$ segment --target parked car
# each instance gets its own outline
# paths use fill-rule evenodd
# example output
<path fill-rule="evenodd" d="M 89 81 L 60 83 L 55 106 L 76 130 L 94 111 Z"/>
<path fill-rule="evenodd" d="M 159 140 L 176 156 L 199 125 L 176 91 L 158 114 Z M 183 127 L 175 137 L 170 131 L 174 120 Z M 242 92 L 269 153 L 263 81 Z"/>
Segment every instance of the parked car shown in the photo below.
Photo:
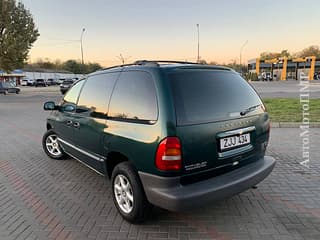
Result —
<path fill-rule="evenodd" d="M 8 93 L 14 93 L 19 94 L 21 90 L 20 89 L 9 82 L 0 82 L 0 93 L 3 93 L 5 95 Z"/>
<path fill-rule="evenodd" d="M 300 81 L 304 81 L 305 79 L 305 81 L 309 80 L 309 76 L 303 72 L 301 70 L 299 74 L 299 79 Z"/>
<path fill-rule="evenodd" d="M 59 85 L 62 84 L 65 79 L 63 78 L 58 79 L 57 81 Z"/>
<path fill-rule="evenodd" d="M 21 81 L 21 85 L 24 86 L 33 86 L 35 82 L 34 81 L 33 79 L 27 78 L 23 78 Z"/>
<path fill-rule="evenodd" d="M 55 85 L 54 79 L 50 78 L 49 79 L 48 78 L 46 82 L 47 86 L 51 86 Z"/>
<path fill-rule="evenodd" d="M 69 80 L 65 80 L 61 83 L 63 84 L 60 84 L 60 92 L 63 94 L 65 94 L 73 84 L 75 82 L 71 79 L 67 79 Z"/>
<path fill-rule="evenodd" d="M 36 79 L 35 83 L 35 87 L 42 87 L 40 86 L 45 87 L 47 86 L 47 85 L 45 80 L 43 79 Z"/>
<path fill-rule="evenodd" d="M 21 86 L 27 86 L 28 84 L 28 80 L 26 79 L 22 79 L 21 82 Z"/>
<path fill-rule="evenodd" d="M 271 72 L 264 72 L 260 75 L 262 76 L 262 81 L 272 81 L 273 80 Z"/>
<path fill-rule="evenodd" d="M 69 155 L 110 179 L 112 188 L 111 192 L 115 205 L 122 217 L 131 222 L 138 222 L 144 220 L 153 205 L 173 211 L 189 210 L 197 206 L 203 206 L 239 193 L 253 187 L 269 175 L 276 163 L 272 157 L 265 156 L 266 148 L 269 140 L 270 120 L 263 103 L 253 88 L 238 74 L 229 68 L 191 63 L 155 61 L 139 61 L 134 64 L 110 68 L 91 74 L 75 83 L 57 106 L 54 102 L 46 102 L 43 109 L 52 111 L 48 117 L 46 125 L 47 129 L 42 142 L 45 153 L 53 159 L 62 159 Z"/>

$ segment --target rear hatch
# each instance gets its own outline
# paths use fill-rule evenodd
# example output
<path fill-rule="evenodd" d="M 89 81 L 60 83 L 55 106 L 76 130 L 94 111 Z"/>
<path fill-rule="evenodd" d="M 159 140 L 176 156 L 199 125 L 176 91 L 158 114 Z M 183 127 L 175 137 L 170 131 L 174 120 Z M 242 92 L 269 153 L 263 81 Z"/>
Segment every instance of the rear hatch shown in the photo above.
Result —
<path fill-rule="evenodd" d="M 252 87 L 237 73 L 227 69 L 208 69 L 180 68 L 172 71 L 168 74 L 169 81 L 174 99 L 177 123 L 177 135 L 181 141 L 183 160 L 183 176 L 181 179 L 182 184 L 188 184 L 228 172 L 247 164 L 258 160 L 264 156 L 269 134 L 269 120 L 262 101 Z"/>

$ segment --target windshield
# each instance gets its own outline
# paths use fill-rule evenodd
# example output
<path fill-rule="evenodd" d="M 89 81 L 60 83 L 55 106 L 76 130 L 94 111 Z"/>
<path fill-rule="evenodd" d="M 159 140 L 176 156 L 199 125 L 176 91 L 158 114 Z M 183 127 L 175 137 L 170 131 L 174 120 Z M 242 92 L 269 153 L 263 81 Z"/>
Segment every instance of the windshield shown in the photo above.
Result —
<path fill-rule="evenodd" d="M 185 70 L 178 70 L 168 75 L 173 94 L 175 104 L 177 120 L 177 125 L 198 124 L 224 120 L 241 117 L 241 112 L 254 106 L 261 105 L 262 103 L 259 97 L 249 84 L 238 74 L 231 71 L 223 70 L 200 70 L 194 69 L 190 70 L 183 69 Z M 250 111 L 251 114 L 256 111 Z"/>

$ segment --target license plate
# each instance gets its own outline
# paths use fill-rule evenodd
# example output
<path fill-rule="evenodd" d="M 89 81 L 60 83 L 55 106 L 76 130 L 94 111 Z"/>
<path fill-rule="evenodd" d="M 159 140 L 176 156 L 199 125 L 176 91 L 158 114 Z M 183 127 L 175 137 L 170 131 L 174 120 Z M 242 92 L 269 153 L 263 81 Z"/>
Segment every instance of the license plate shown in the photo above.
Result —
<path fill-rule="evenodd" d="M 240 146 L 245 145 L 250 143 L 250 135 L 248 132 L 247 134 L 237 135 L 229 137 L 223 138 L 220 139 L 220 144 L 221 150 L 224 150 Z"/>

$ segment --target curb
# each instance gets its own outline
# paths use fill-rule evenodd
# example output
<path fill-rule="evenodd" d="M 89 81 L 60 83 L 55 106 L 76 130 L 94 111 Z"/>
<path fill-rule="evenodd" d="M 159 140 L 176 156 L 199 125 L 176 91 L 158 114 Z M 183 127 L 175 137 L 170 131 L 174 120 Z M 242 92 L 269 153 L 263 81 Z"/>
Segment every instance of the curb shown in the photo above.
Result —
<path fill-rule="evenodd" d="M 304 124 L 300 122 L 271 122 L 271 127 L 274 128 L 300 128 L 300 126 L 308 126 L 307 124 Z M 309 128 L 320 128 L 320 122 L 310 122 L 309 125 Z"/>

